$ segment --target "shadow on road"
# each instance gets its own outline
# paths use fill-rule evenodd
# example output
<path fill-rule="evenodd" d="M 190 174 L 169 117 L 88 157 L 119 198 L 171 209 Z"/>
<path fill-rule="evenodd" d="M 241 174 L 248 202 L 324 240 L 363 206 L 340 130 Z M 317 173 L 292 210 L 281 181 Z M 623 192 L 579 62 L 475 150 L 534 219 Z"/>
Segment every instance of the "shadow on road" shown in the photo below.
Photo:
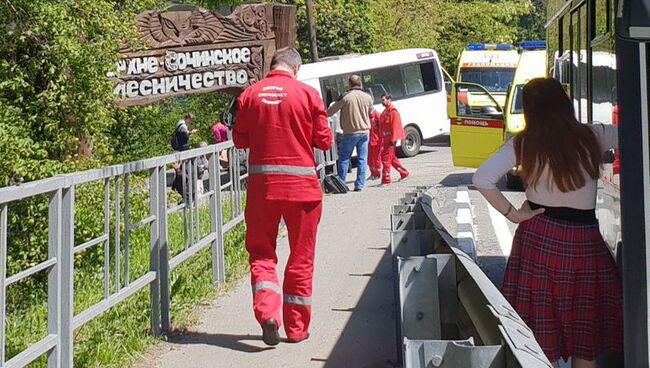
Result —
<path fill-rule="evenodd" d="M 478 256 L 476 262 L 496 287 L 500 289 L 502 285 L 504 273 L 508 258 L 504 256 Z"/>
<path fill-rule="evenodd" d="M 473 172 L 469 172 L 465 173 L 456 173 L 448 175 L 444 179 L 439 182 L 439 184 L 445 187 L 472 186 L 472 180 Z"/>
<path fill-rule="evenodd" d="M 423 142 L 423 146 L 434 147 L 450 147 L 450 136 L 448 135 L 441 135 L 443 136 L 439 136 L 432 138 L 428 139 Z"/>
<path fill-rule="evenodd" d="M 251 335 L 210 334 L 198 332 L 185 332 L 172 335 L 169 340 L 170 343 L 181 345 L 192 345 L 192 344 L 217 346 L 247 353 L 257 353 L 272 349 L 275 349 L 272 347 L 265 346 L 263 347 L 249 344 L 245 341 L 260 341 L 262 340 L 261 336 Z"/>
<path fill-rule="evenodd" d="M 340 368 L 344 367 L 365 368 L 392 368 L 397 366 L 396 342 L 395 333 L 395 309 L 390 252 L 386 247 L 385 252 L 373 274 L 351 274 L 346 277 L 370 277 L 367 285 L 357 304 L 353 306 L 349 305 L 338 305 L 332 310 L 350 313 L 350 317 L 339 338 L 327 359 L 323 359 L 325 368 Z M 373 250 L 378 248 L 372 246 Z"/>

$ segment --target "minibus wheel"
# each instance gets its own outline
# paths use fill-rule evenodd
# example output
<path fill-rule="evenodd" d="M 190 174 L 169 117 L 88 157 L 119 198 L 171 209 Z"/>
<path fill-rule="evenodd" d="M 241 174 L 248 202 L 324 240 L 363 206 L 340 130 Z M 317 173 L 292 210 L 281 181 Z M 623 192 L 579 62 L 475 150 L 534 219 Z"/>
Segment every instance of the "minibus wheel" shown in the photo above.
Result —
<path fill-rule="evenodd" d="M 413 157 L 419 153 L 422 142 L 422 138 L 417 128 L 411 126 L 407 126 L 404 131 L 405 131 L 405 138 L 401 142 L 398 152 L 400 157 Z"/>

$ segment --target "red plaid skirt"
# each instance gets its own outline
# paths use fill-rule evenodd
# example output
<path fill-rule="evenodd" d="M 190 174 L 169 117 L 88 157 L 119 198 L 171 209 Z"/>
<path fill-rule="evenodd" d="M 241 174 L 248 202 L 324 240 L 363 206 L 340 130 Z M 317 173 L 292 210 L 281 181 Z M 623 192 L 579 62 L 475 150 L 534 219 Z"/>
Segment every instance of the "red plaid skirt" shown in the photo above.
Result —
<path fill-rule="evenodd" d="M 541 215 L 520 224 L 514 237 L 512 251 L 505 272 L 502 292 L 533 332 L 550 361 L 556 361 L 560 358 L 574 357 L 591 361 L 606 350 L 622 351 L 623 335 L 622 300 L 622 284 L 620 275 L 613 259 L 600 233 L 598 224 L 582 224 L 554 219 L 546 215 Z"/>

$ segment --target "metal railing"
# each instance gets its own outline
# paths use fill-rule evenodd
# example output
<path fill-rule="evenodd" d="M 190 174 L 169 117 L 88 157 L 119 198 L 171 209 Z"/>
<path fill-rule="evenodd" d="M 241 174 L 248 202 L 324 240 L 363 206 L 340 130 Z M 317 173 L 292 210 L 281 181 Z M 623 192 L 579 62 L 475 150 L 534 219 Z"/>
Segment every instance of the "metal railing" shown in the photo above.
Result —
<path fill-rule="evenodd" d="M 234 149 L 232 140 L 223 143 L 155 158 L 60 176 L 0 189 L 0 368 L 24 367 L 46 354 L 48 367 L 73 367 L 74 331 L 145 288 L 149 286 L 151 311 L 151 332 L 157 335 L 171 330 L 171 301 L 170 272 L 208 246 L 211 250 L 213 280 L 218 285 L 225 282 L 224 235 L 244 221 L 244 194 L 248 177 L 247 152 Z M 21 352 L 7 360 L 6 351 L 6 291 L 9 286 L 42 272 L 47 272 L 47 335 Z M 12 275 L 7 275 L 8 217 L 12 203 L 40 196 L 48 196 L 48 252 L 46 260 Z M 101 300 L 79 312 L 74 311 L 74 295 L 75 257 L 80 257 L 83 252 L 99 246 L 103 247 L 103 294 Z M 92 183 L 103 184 L 103 234 L 80 244 L 75 243 L 75 192 L 78 187 Z M 149 266 L 147 272 L 132 281 L 129 251 L 131 235 L 134 231 L 149 226 Z M 132 178 L 146 176 L 146 193 L 148 197 L 148 211 L 144 217 L 133 221 L 131 210 Z M 314 150 L 318 174 L 322 182 L 325 175 L 336 171 L 336 145 L 327 151 Z M 179 254 L 171 255 L 169 236 L 169 216 L 182 216 L 183 246 Z M 181 184 L 182 201 L 169 207 L 169 167 L 174 167 L 174 185 Z M 201 231 L 201 209 L 209 206 L 209 232 Z M 204 179 L 199 177 L 202 168 L 208 175 L 207 191 L 200 191 Z M 219 157 L 223 150 L 227 151 L 227 167 Z M 224 206 L 231 212 L 224 215 Z"/>
<path fill-rule="evenodd" d="M 212 254 L 212 270 L 214 282 L 219 285 L 225 281 L 224 255 L 224 234 L 243 221 L 243 203 L 247 172 L 244 152 L 235 150 L 231 140 L 220 144 L 131 163 L 65 175 L 0 189 L 0 368 L 24 367 L 46 353 L 48 367 L 73 367 L 74 331 L 146 287 L 150 289 L 151 329 L 155 335 L 171 330 L 170 303 L 170 272 L 203 249 L 210 247 Z M 7 361 L 6 350 L 6 293 L 8 286 L 42 272 L 47 272 L 47 335 Z M 7 274 L 8 217 L 13 203 L 38 196 L 48 196 L 48 253 L 45 261 L 12 275 Z M 82 252 L 98 246 L 103 247 L 103 295 L 100 301 L 75 314 L 74 309 L 74 285 L 75 257 L 80 257 Z M 81 244 L 75 244 L 75 189 L 87 183 L 103 183 L 103 234 Z M 132 281 L 129 251 L 131 234 L 138 229 L 149 227 L 149 270 Z M 145 216 L 137 221 L 132 220 L 131 208 L 132 178 L 145 176 L 148 199 L 148 210 Z M 168 227 L 168 216 L 183 212 L 183 249 L 176 255 L 170 255 Z M 183 184 L 182 201 L 178 204 L 168 208 L 168 166 L 176 166 Z M 202 237 L 200 209 L 209 207 L 209 231 Z M 198 174 L 202 165 L 207 172 L 209 187 L 201 194 Z M 219 152 L 228 150 L 228 167 L 222 168 L 219 161 Z M 229 221 L 224 221 L 223 204 L 230 200 Z"/>

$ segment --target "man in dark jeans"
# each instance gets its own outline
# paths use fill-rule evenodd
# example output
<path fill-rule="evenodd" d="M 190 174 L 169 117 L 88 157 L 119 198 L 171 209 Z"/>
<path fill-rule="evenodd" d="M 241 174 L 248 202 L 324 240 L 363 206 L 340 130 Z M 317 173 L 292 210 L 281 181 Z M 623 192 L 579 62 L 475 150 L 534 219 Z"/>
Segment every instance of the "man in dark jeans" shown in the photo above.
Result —
<path fill-rule="evenodd" d="M 373 101 L 371 96 L 362 90 L 362 82 L 360 76 L 356 75 L 351 75 L 349 79 L 349 88 L 336 103 L 335 103 L 327 110 L 329 117 L 340 111 L 340 126 L 343 132 L 343 135 L 340 146 L 340 154 L 338 168 L 338 175 L 341 180 L 345 182 L 353 150 L 356 148 L 358 161 L 357 176 L 354 187 L 354 191 L 361 191 L 365 185 L 368 149 L 369 133 L 371 127 L 369 113 L 373 105 Z"/>

